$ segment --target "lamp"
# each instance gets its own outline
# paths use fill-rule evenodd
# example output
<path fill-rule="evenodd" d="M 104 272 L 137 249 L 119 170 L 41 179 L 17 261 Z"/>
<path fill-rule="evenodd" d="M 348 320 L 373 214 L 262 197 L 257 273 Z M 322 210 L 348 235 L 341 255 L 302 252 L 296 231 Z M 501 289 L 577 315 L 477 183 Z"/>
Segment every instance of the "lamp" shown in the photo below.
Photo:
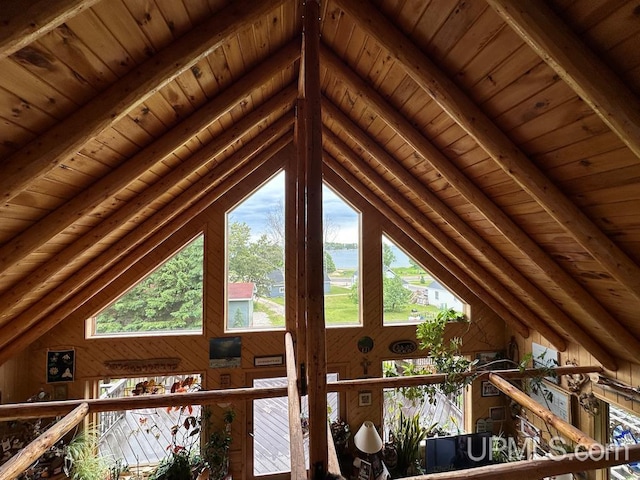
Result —
<path fill-rule="evenodd" d="M 373 422 L 366 420 L 362 425 L 354 437 L 354 444 L 357 449 L 366 454 L 373 454 L 379 452 L 383 446 L 383 442 L 376 429 Z"/>

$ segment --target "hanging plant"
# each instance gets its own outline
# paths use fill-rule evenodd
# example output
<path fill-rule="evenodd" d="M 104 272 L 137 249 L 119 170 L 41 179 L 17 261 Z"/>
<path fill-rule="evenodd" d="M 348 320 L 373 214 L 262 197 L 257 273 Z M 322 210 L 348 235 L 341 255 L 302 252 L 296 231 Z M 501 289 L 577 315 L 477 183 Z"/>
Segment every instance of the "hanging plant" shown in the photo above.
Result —
<path fill-rule="evenodd" d="M 419 348 L 429 351 L 430 356 L 433 360 L 433 367 L 436 373 L 443 373 L 448 375 L 446 380 L 438 387 L 445 395 L 457 392 L 461 388 L 473 382 L 473 376 L 466 376 L 460 375 L 467 372 L 478 362 L 476 360 L 472 361 L 460 354 L 460 349 L 462 342 L 462 337 L 454 337 L 446 342 L 444 337 L 446 324 L 451 321 L 457 321 L 464 316 L 452 309 L 444 308 L 432 319 L 428 319 L 418 325 L 416 329 L 416 336 L 419 341 Z M 430 402 L 435 401 L 435 386 L 430 386 L 429 391 Z"/>

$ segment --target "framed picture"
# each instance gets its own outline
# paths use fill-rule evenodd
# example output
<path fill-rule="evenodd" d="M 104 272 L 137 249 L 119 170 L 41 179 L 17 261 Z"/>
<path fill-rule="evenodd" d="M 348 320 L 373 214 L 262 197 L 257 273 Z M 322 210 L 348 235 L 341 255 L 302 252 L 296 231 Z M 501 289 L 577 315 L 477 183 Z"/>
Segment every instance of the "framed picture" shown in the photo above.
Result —
<path fill-rule="evenodd" d="M 371 464 L 367 461 L 363 460 L 360 461 L 360 466 L 359 471 L 358 480 L 371 480 L 372 468 Z"/>
<path fill-rule="evenodd" d="M 493 421 L 502 421 L 506 420 L 506 411 L 504 406 L 499 406 L 497 407 L 490 407 L 489 412 L 489 418 Z"/>
<path fill-rule="evenodd" d="M 360 391 L 358 395 L 358 405 L 361 406 L 368 406 L 372 405 L 372 392 L 370 391 Z"/>
<path fill-rule="evenodd" d="M 532 362 L 534 368 L 552 368 L 559 365 L 559 351 L 540 345 L 532 341 Z M 559 384 L 559 376 L 548 376 L 544 378 L 551 383 Z"/>
<path fill-rule="evenodd" d="M 52 399 L 55 400 L 67 400 L 68 398 L 68 390 L 66 382 L 65 384 L 57 384 L 53 386 L 53 390 Z"/>
<path fill-rule="evenodd" d="M 74 381 L 75 369 L 75 352 L 72 348 L 68 350 L 49 350 L 47 353 L 47 383 L 68 382 Z"/>
<path fill-rule="evenodd" d="M 281 355 L 259 356 L 254 357 L 254 366 L 280 366 L 284 365 L 284 355 L 280 354 Z"/>
<path fill-rule="evenodd" d="M 477 362 L 477 367 L 482 367 L 486 365 L 485 369 L 492 370 L 498 370 L 508 368 L 507 362 L 504 361 L 505 357 L 504 352 L 500 351 L 489 351 L 485 352 L 477 352 L 475 358 Z"/>
<path fill-rule="evenodd" d="M 209 368 L 238 368 L 241 364 L 241 336 L 236 336 L 234 337 L 225 337 L 211 338 L 209 341 Z"/>
<path fill-rule="evenodd" d="M 501 393 L 500 392 L 496 386 L 494 385 L 489 381 L 482 381 L 481 386 L 481 396 L 484 397 L 488 397 L 497 396 Z"/>

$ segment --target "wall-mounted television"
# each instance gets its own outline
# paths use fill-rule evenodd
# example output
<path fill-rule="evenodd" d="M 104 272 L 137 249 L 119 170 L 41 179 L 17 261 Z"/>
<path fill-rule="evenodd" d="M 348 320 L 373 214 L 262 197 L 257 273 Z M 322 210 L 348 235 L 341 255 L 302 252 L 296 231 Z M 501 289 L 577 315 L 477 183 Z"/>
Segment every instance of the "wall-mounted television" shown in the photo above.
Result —
<path fill-rule="evenodd" d="M 427 438 L 425 448 L 425 470 L 426 474 L 433 473 L 465 469 L 486 465 L 492 463 L 492 434 L 489 432 L 478 433 L 452 436 Z"/>

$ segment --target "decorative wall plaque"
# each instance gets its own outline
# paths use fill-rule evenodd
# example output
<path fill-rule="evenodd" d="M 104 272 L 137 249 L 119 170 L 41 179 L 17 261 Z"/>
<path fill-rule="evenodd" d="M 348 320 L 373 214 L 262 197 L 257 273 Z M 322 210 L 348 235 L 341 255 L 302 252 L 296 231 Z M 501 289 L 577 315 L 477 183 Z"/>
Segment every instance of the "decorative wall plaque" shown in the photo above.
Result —
<path fill-rule="evenodd" d="M 400 340 L 394 342 L 389 345 L 389 350 L 396 354 L 404 354 L 413 353 L 417 348 L 416 342 L 409 340 Z"/>
<path fill-rule="evenodd" d="M 132 360 L 128 359 L 105 361 L 104 364 L 106 368 L 113 372 L 134 373 L 157 373 L 176 370 L 181 362 L 181 358 L 156 358 L 154 359 L 146 359 Z"/>

